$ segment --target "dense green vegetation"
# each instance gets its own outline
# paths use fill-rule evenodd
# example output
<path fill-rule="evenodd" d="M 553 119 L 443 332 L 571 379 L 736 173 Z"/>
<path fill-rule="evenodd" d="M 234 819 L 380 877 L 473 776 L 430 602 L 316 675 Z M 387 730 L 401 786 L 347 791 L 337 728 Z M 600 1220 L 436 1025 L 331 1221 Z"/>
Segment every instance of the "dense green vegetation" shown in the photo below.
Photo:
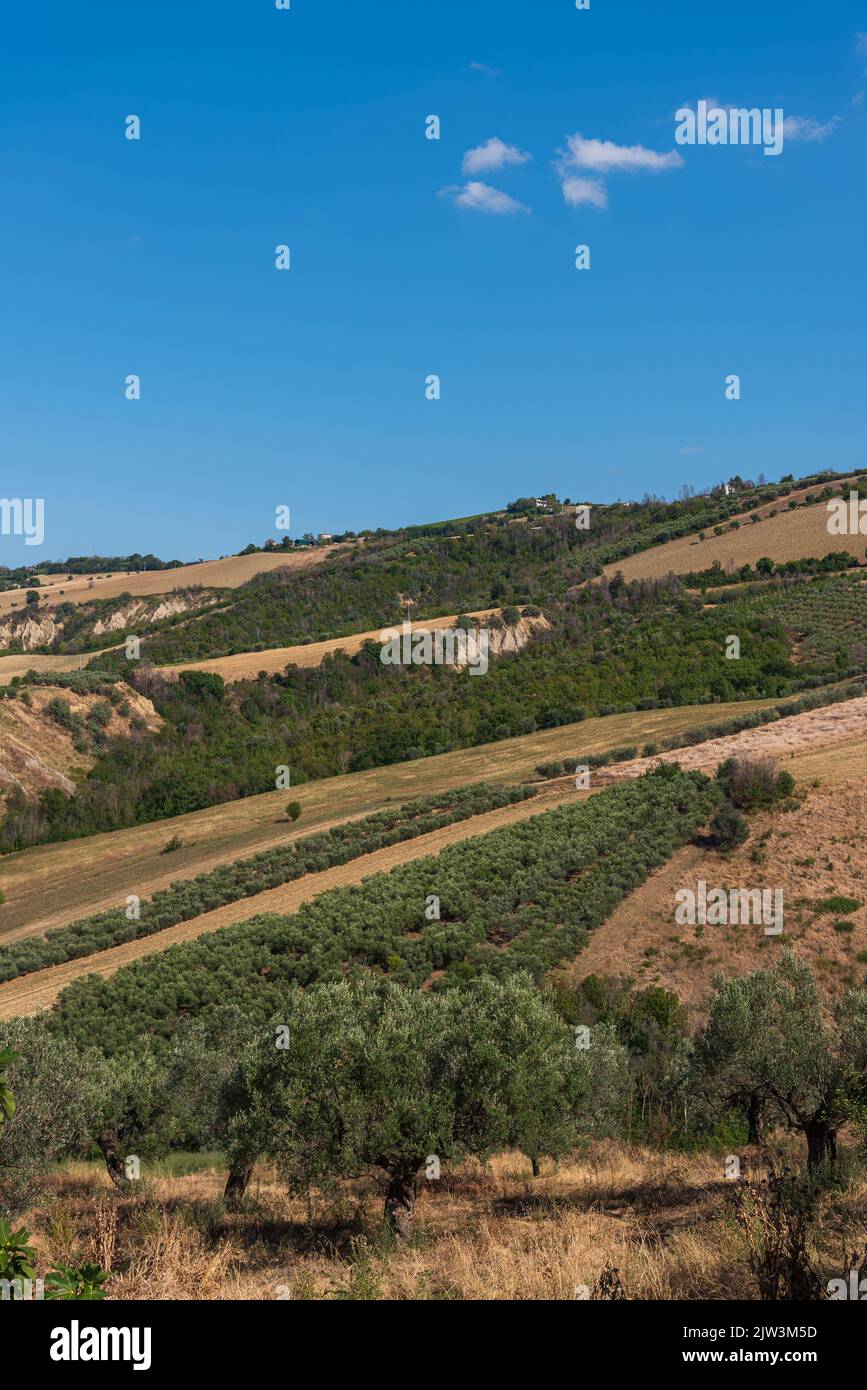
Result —
<path fill-rule="evenodd" d="M 377 813 L 216 868 L 156 892 L 152 898 L 88 917 L 37 936 L 0 947 L 0 980 L 5 980 L 154 934 L 166 928 L 247 896 L 252 896 L 285 883 L 493 809 L 529 798 L 535 794 L 533 787 L 494 786 L 481 783 L 409 802 L 390 810 Z"/>
<path fill-rule="evenodd" d="M 724 596 L 732 600 L 707 609 L 679 579 L 626 583 L 619 577 L 583 585 L 611 557 L 696 528 L 702 520 L 787 494 L 795 481 L 758 488 L 736 479 L 734 494 L 595 507 L 590 530 L 576 529 L 572 514 L 483 516 L 449 524 L 457 529 L 379 536 L 302 574 L 281 569 L 259 577 L 194 617 L 166 621 L 143 642 L 144 661 L 128 663 L 122 650 L 98 658 L 107 684 L 121 674 L 152 700 L 165 724 L 155 735 L 134 726 L 131 737 L 111 738 L 95 725 L 75 730 L 76 748 L 96 754 L 95 765 L 70 798 L 54 788 L 35 798 L 13 791 L 0 830 L 0 852 L 168 817 L 272 789 L 277 766 L 290 766 L 293 782 L 361 770 L 581 721 L 583 717 L 638 709 L 792 695 L 798 690 L 865 669 L 867 620 L 857 581 L 819 576 L 795 588 Z M 543 607 L 551 629 L 537 631 L 523 652 L 494 660 L 483 679 L 448 667 L 383 666 L 373 642 L 351 658 L 338 653 L 316 668 L 288 668 L 284 675 L 223 686 L 219 678 L 188 671 L 176 682 L 148 664 L 308 640 L 397 622 L 405 613 L 401 597 L 429 616 L 500 605 L 505 615 L 518 603 L 533 614 Z M 741 639 L 740 659 L 726 659 L 726 638 L 733 632 Z M 87 619 L 71 617 L 77 635 L 87 637 Z M 18 697 L 22 683 L 14 681 L 8 696 Z M 813 495 L 816 506 L 834 487 Z"/>
<path fill-rule="evenodd" d="M 483 973 L 503 977 L 524 968 L 537 980 L 562 959 L 576 955 L 590 933 L 620 901 L 704 825 L 722 796 L 718 786 L 702 775 L 667 766 L 640 779 L 599 794 L 587 803 L 560 808 L 446 848 L 435 858 L 424 858 L 372 877 L 355 887 L 328 891 L 290 917 L 264 916 L 212 933 L 121 969 L 109 981 L 94 976 L 76 981 L 59 997 L 51 1025 L 65 1036 L 112 1051 L 150 1030 L 167 1036 L 180 1014 L 199 1015 L 230 999 L 260 1021 L 270 1017 L 283 989 L 375 971 L 416 987 L 429 980 L 439 989 Z"/>
<path fill-rule="evenodd" d="M 485 978 L 461 990 L 420 995 L 382 980 L 342 982 L 288 995 L 276 1034 L 288 1040 L 284 1048 L 267 1035 L 245 1055 L 235 1082 L 235 1102 L 229 1122 L 229 1196 L 240 1196 L 254 1159 L 266 1154 L 276 1162 L 291 1191 L 302 1193 L 379 1167 L 387 1177 L 384 1217 L 398 1238 L 410 1239 L 419 1173 L 432 1163 L 432 1178 L 439 1178 L 441 1165 L 515 1146 L 532 1155 L 564 1155 L 582 1139 L 614 1129 L 623 1110 L 628 1077 L 625 1051 L 602 1027 L 595 1029 L 591 1047 L 579 1050 L 570 1029 L 524 974 L 501 983 Z"/>
<path fill-rule="evenodd" d="M 0 1210 L 12 1214 L 24 1208 L 51 1162 L 99 1149 L 114 1185 L 128 1193 L 136 1186 L 123 1155 L 154 1159 L 182 1146 L 225 1150 L 229 1171 L 225 1198 L 233 1205 L 243 1198 L 256 1158 L 274 1161 L 291 1192 L 332 1191 L 336 1182 L 379 1168 L 385 1175 L 385 1219 L 399 1238 L 410 1238 L 418 1178 L 440 1179 L 443 1165 L 517 1148 L 532 1158 L 561 1156 L 596 1134 L 635 1135 L 657 1146 L 759 1143 L 781 1129 L 804 1137 L 812 1193 L 841 1181 L 839 1135 L 847 1124 L 864 1133 L 867 1116 L 867 991 L 850 990 L 827 1009 L 808 965 L 785 950 L 772 966 L 734 980 L 714 979 L 706 1021 L 692 1040 L 677 995 L 658 987 L 633 991 L 627 982 L 591 975 L 576 988 L 538 991 L 528 973 L 518 970 L 498 980 L 486 975 L 447 991 L 419 992 L 369 973 L 275 994 L 267 1017 L 221 1004 L 207 1017 L 178 1019 L 169 1037 L 132 1037 L 112 1054 L 62 1035 L 46 1017 L 14 1020 L 0 1028 L 0 1045 L 14 1104 L 0 1135 Z M 790 1248 L 788 1284 L 810 1267 Z M 7 1258 L 21 1254 L 3 1228 L 0 1237 Z"/>
<path fill-rule="evenodd" d="M 7 850 L 174 815 L 273 788 L 276 766 L 289 765 L 294 782 L 379 766 L 575 722 L 594 715 L 650 708 L 792 695 L 796 691 L 864 669 L 867 646 L 867 610 L 853 581 L 819 578 L 786 592 L 745 598 L 707 610 L 675 580 L 626 583 L 616 577 L 578 590 L 567 602 L 546 613 L 551 629 L 537 631 L 524 651 L 494 660 L 484 678 L 447 667 L 383 666 L 375 643 L 350 658 L 337 652 L 315 668 L 289 667 L 285 675 L 225 686 L 217 676 L 185 671 L 177 682 L 144 665 L 125 664 L 125 677 L 150 699 L 165 722 L 159 734 L 97 740 L 97 763 L 72 798 L 50 789 L 37 800 L 11 793 L 0 835 L 0 848 Z M 741 640 L 741 658 L 726 659 L 726 637 L 735 632 Z M 799 666 L 789 656 L 797 634 L 806 637 Z"/>

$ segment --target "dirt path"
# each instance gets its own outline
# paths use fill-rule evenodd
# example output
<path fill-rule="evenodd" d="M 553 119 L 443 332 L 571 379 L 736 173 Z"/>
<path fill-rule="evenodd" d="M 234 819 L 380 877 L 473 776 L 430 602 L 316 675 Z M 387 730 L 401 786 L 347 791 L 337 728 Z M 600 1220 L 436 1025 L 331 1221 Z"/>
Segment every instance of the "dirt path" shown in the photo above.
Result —
<path fill-rule="evenodd" d="M 11 939 L 10 933 L 26 926 L 38 931 L 62 925 L 121 902 L 132 892 L 145 899 L 156 889 L 311 832 L 415 798 L 449 790 L 482 780 L 516 783 L 533 777 L 537 764 L 651 739 L 657 740 L 707 721 L 707 705 L 603 717 L 422 759 L 305 783 L 290 792 L 302 804 L 302 817 L 293 831 L 284 817 L 288 792 L 269 792 L 167 819 L 75 840 L 36 847 L 0 858 L 0 886 L 7 899 L 0 907 L 0 941 Z M 713 706 L 713 717 L 723 719 L 773 702 Z M 180 838 L 182 847 L 168 856 L 161 852 L 172 837 Z"/>
<path fill-rule="evenodd" d="M 92 973 L 108 976 L 135 959 L 264 912 L 292 913 L 308 900 L 330 888 L 359 882 L 365 877 L 440 851 L 446 845 L 537 814 L 563 803 L 579 800 L 620 780 L 640 775 L 660 759 L 637 759 L 594 774 L 590 793 L 576 793 L 573 778 L 558 779 L 546 785 L 539 797 L 501 810 L 488 812 L 420 838 L 381 850 L 334 868 L 220 908 L 143 939 L 0 985 L 0 1019 L 48 1006 L 67 985 L 80 976 Z M 863 774 L 867 759 L 867 696 L 852 701 L 791 717 L 763 727 L 664 755 L 665 761 L 677 761 L 686 768 L 711 769 L 734 752 L 787 754 L 799 769 L 802 756 L 807 768 L 819 756 L 819 767 L 830 779 L 839 781 Z"/>
<path fill-rule="evenodd" d="M 474 817 L 418 838 L 379 850 L 341 865 L 224 906 L 140 940 L 14 980 L 0 986 L 0 1019 L 37 1011 L 52 1004 L 62 990 L 80 976 L 96 973 L 106 978 L 133 961 L 181 942 L 266 912 L 292 913 L 316 896 L 332 888 L 360 883 L 366 877 L 432 854 L 453 843 L 544 812 L 556 805 L 588 795 L 574 790 L 570 792 L 550 791 L 530 800 Z"/>

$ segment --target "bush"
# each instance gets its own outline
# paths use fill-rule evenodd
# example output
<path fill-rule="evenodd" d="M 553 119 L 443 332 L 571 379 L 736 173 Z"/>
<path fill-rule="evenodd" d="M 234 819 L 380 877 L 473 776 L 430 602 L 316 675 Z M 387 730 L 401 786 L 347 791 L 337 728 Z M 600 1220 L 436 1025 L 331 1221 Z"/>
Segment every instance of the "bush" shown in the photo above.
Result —
<path fill-rule="evenodd" d="M 111 704 L 107 701 L 101 701 L 94 704 L 87 715 L 87 723 L 98 729 L 104 729 L 110 721 L 112 712 Z"/>
<path fill-rule="evenodd" d="M 286 811 L 288 817 L 292 822 L 297 821 L 301 814 L 302 808 L 300 802 L 293 800 L 287 804 Z"/>
<path fill-rule="evenodd" d="M 748 836 L 749 828 L 745 819 L 736 808 L 726 801 L 717 810 L 710 823 L 710 832 L 716 846 L 721 850 L 730 850 L 745 842 Z"/>
<path fill-rule="evenodd" d="M 768 757 L 754 758 L 736 756 L 728 759 L 718 767 L 716 777 L 732 805 L 741 810 L 751 810 L 766 808 L 790 795 L 794 787 L 794 780 L 788 772 L 778 773 L 773 759 Z"/>

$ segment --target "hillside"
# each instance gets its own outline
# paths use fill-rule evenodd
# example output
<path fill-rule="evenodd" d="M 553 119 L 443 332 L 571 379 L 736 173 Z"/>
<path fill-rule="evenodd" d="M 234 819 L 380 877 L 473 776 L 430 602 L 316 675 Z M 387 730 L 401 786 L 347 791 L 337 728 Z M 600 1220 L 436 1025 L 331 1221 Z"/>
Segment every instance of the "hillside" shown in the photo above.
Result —
<path fill-rule="evenodd" d="M 783 888 L 788 902 L 796 901 L 808 881 L 820 882 L 815 873 L 785 876 L 783 867 L 811 869 L 822 849 L 838 845 L 824 865 L 832 878 L 837 856 L 853 867 L 841 892 L 851 891 L 866 859 L 867 837 L 848 816 L 849 797 L 857 798 L 867 766 L 867 702 L 865 698 L 787 718 L 775 724 L 714 740 L 659 758 L 633 760 L 593 775 L 589 795 L 602 794 L 615 783 L 644 776 L 662 761 L 676 761 L 682 768 L 712 772 L 727 756 L 776 756 L 802 783 L 803 806 L 795 815 L 756 818 L 749 840 L 752 868 L 745 878 L 747 861 L 691 845 L 682 849 L 631 896 L 626 895 L 609 918 L 598 927 L 565 975 L 569 981 L 579 980 L 610 962 L 604 973 L 629 975 L 641 984 L 662 982 L 690 1002 L 705 996 L 711 970 L 722 966 L 735 974 L 756 966 L 754 951 L 769 943 L 732 930 L 714 952 L 669 935 L 677 950 L 661 953 L 660 934 L 670 917 L 675 889 L 694 875 L 712 884 L 753 882 L 758 864 L 773 863 L 775 886 Z M 520 804 L 493 811 L 288 884 L 260 892 L 162 930 L 156 934 L 0 985 L 0 1018 L 49 1006 L 70 983 L 93 972 L 106 978 L 138 959 L 267 913 L 296 913 L 319 894 L 370 879 L 501 827 L 535 819 L 555 807 L 579 804 L 588 796 L 570 778 L 543 783 L 542 795 Z M 852 935 L 837 939 L 836 964 L 828 967 L 828 989 L 852 982 L 856 951 L 867 947 L 867 918 Z M 774 830 L 781 844 L 791 839 L 795 853 L 806 842 L 816 851 L 809 861 L 773 855 L 765 837 Z M 0 947 L 61 923 L 57 917 L 50 922 L 9 929 L 0 934 Z M 827 932 L 810 938 L 810 956 L 826 962 Z M 807 781 L 815 767 L 823 769 L 822 796 Z M 121 897 L 120 891 L 101 907 L 115 906 Z M 695 970 L 696 962 L 708 962 L 705 969 Z"/>
<path fill-rule="evenodd" d="M 603 571 L 610 576 L 620 571 L 626 580 L 661 578 L 670 573 L 679 574 L 709 569 L 716 564 L 727 570 L 748 564 L 754 566 L 760 557 L 769 556 L 779 565 L 809 557 L 821 558 L 839 551 L 848 551 L 864 563 L 863 537 L 831 535 L 828 529 L 828 511 L 824 502 L 805 503 L 805 499 L 816 495 L 816 490 L 801 488 L 792 493 L 785 508 L 764 506 L 737 515 L 727 523 L 722 536 L 706 531 L 703 540 L 696 531 L 606 565 Z M 798 502 L 797 507 L 789 508 L 788 502 Z M 730 528 L 735 520 L 738 524 L 734 530 Z M 858 478 L 847 480 L 855 485 Z"/>
<path fill-rule="evenodd" d="M 714 582 L 712 603 L 670 575 L 655 581 L 600 577 L 603 564 L 663 555 L 701 519 L 721 542 L 824 515 L 823 499 L 846 490 L 850 482 L 826 474 L 800 484 L 740 484 L 737 491 L 669 502 L 615 503 L 594 509 L 589 531 L 575 527 L 575 510 L 556 503 L 541 517 L 495 513 L 454 523 L 458 530 L 370 537 L 356 549 L 318 550 L 323 562 L 297 573 L 283 566 L 254 576 L 235 590 L 177 590 L 174 598 L 109 600 L 70 610 L 60 646 L 99 645 L 134 621 L 141 636 L 141 659 L 128 659 L 122 646 L 88 654 L 88 670 L 124 680 L 154 704 L 163 725 L 140 739 L 108 738 L 73 800 L 11 804 L 0 830 L 0 848 L 10 849 L 160 819 L 263 793 L 274 783 L 275 767 L 289 766 L 294 784 L 491 743 L 613 712 L 782 697 L 865 670 L 867 621 L 858 567 L 838 576 L 822 571 L 839 566 L 839 554 L 773 562 L 735 577 L 761 579 L 756 587 L 725 584 L 726 570 L 711 565 L 694 583 Z M 386 666 L 376 660 L 375 642 L 383 628 L 398 626 L 411 611 L 417 628 L 453 624 L 460 613 L 484 615 L 493 658 L 484 680 L 450 666 Z M 748 500 L 765 519 L 731 531 Z M 55 664 L 55 651 L 33 655 L 32 666 Z M 728 659 L 731 635 L 738 639 L 738 660 Z"/>
<path fill-rule="evenodd" d="M 65 842 L 36 847 L 0 858 L 0 886 L 7 900 L 0 907 L 0 941 L 18 929 L 46 930 L 111 906 L 132 891 L 144 897 L 173 882 L 239 858 L 422 794 L 463 786 L 477 780 L 481 768 L 492 782 L 535 780 L 536 766 L 549 760 L 602 752 L 647 736 L 659 739 L 682 733 L 707 721 L 708 708 L 700 706 L 605 717 L 538 732 L 479 747 L 469 760 L 462 750 L 293 786 L 291 792 L 273 791 L 159 821 Z M 768 706 L 768 701 L 715 706 L 713 714 L 721 720 Z M 285 807 L 289 794 L 302 806 L 301 818 L 295 827 L 286 822 Z M 162 853 L 166 844 L 176 838 L 182 844 L 168 856 Z"/>
<path fill-rule="evenodd" d="M 253 576 L 280 568 L 298 571 L 322 564 L 335 547 L 323 546 L 286 552 L 259 552 L 158 570 L 73 576 L 49 574 L 40 576 L 40 606 L 50 606 L 63 602 L 78 605 L 117 597 L 127 593 L 134 597 L 167 594 L 197 586 L 219 589 L 234 589 L 248 582 Z M 28 585 L 0 592 L 0 616 L 23 609 Z"/>
<path fill-rule="evenodd" d="M 94 764 L 96 750 L 82 745 L 75 732 L 76 723 L 90 731 L 91 738 L 130 737 L 136 720 L 142 730 L 154 732 L 160 728 L 161 720 L 150 701 L 121 681 L 111 689 L 115 698 L 113 703 L 99 693 L 83 694 L 52 686 L 33 687 L 28 693 L 28 701 L 0 701 L 0 807 L 7 794 L 15 789 L 33 796 L 54 788 L 72 797 L 78 783 Z M 51 709 L 60 701 L 60 708 L 55 715 Z M 102 712 L 104 720 L 95 721 Z"/>
<path fill-rule="evenodd" d="M 867 944 L 867 896 L 864 885 L 864 867 L 867 862 L 867 790 L 863 778 L 867 765 L 867 736 L 846 750 L 853 761 L 848 778 L 824 779 L 793 813 L 756 816 L 747 844 L 722 856 L 692 845 L 681 850 L 617 907 L 565 974 L 570 983 L 577 983 L 594 973 L 632 978 L 638 987 L 660 985 L 675 992 L 695 1016 L 704 1010 L 714 972 L 736 977 L 764 965 L 775 944 L 753 927 L 678 927 L 672 918 L 676 891 L 700 881 L 727 889 L 771 881 L 784 892 L 786 943 L 813 968 L 827 998 L 863 983 Z M 838 897 L 860 904 L 846 912 L 820 906 Z M 797 759 L 784 765 L 798 770 L 804 765 Z M 840 931 L 839 922 L 852 924 Z"/>
<path fill-rule="evenodd" d="M 383 629 L 374 629 L 345 637 L 291 647 L 268 649 L 161 668 L 161 671 L 176 673 L 187 670 L 199 670 L 219 675 L 227 683 L 256 679 L 260 672 L 272 675 L 282 672 L 290 665 L 306 668 L 319 667 L 326 658 L 340 652 L 347 656 L 355 656 L 367 642 L 378 643 Z M 523 617 L 509 626 L 491 629 L 489 636 L 489 652 L 491 657 L 513 654 L 523 650 L 536 634 L 549 629 L 550 625 L 544 615 Z M 412 633 L 455 628 L 459 615 L 450 615 L 433 619 L 411 621 Z M 488 609 L 463 615 L 483 623 L 499 610 Z"/>

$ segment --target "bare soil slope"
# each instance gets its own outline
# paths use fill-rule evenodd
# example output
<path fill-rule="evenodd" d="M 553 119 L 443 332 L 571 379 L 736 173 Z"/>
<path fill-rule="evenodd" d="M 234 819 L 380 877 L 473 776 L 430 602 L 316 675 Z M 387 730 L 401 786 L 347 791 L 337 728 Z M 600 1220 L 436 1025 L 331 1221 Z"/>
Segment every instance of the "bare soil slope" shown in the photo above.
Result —
<path fill-rule="evenodd" d="M 675 991 L 694 1013 L 704 1006 L 715 969 L 734 976 L 771 965 L 787 946 L 810 963 L 828 997 L 864 982 L 867 945 L 867 785 L 860 779 L 810 789 L 798 811 L 761 814 L 750 819 L 751 835 L 744 845 L 727 856 L 695 846 L 686 846 L 617 907 L 566 973 L 574 982 L 593 973 L 634 978 L 638 985 L 659 984 Z M 699 879 L 712 888 L 782 888 L 784 896 L 784 933 L 768 937 L 761 926 L 681 926 L 674 923 L 675 893 L 684 887 L 694 890 Z M 818 904 L 837 895 L 859 901 L 862 906 L 846 912 L 820 910 Z M 834 928 L 841 921 L 851 922 L 853 931 Z"/>
<path fill-rule="evenodd" d="M 72 734 L 46 712 L 46 706 L 56 697 L 65 700 L 73 714 L 85 719 L 95 704 L 105 703 L 99 695 L 82 695 L 56 687 L 31 687 L 28 692 L 30 704 L 18 699 L 0 701 L 0 806 L 4 795 L 17 786 L 33 796 L 50 787 L 57 787 L 70 796 L 75 790 L 74 770 L 87 771 L 93 764 L 93 757 L 74 748 Z M 119 683 L 118 688 L 129 704 L 128 713 L 121 715 L 114 707 L 105 730 L 107 735 L 130 735 L 131 719 L 139 717 L 150 730 L 157 730 L 162 722 L 150 701 L 124 683 Z"/>

